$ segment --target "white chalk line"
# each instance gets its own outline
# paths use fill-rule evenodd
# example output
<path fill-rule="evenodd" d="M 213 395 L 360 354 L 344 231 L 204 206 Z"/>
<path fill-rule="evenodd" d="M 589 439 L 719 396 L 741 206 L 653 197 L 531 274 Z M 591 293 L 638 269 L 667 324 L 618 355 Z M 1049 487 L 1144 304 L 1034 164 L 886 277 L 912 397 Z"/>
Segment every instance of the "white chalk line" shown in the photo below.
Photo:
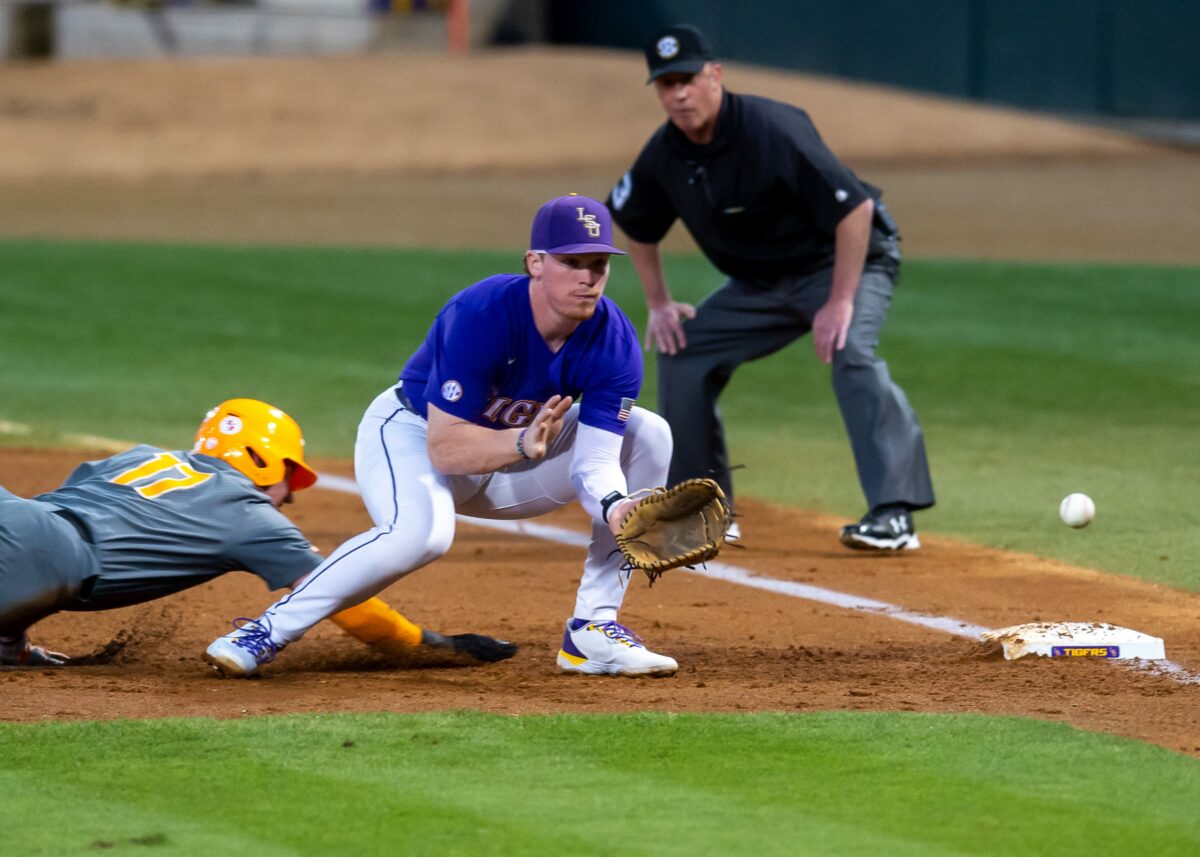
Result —
<path fill-rule="evenodd" d="M 679 569 L 677 573 L 686 573 L 871 615 L 880 616 L 981 642 L 983 635 L 993 629 L 955 618 L 916 613 L 894 604 L 815 586 L 761 576 L 741 567 L 725 563 L 713 562 L 703 567 L 692 569 Z M 586 549 L 590 541 L 590 535 L 528 520 L 518 521 L 483 519 L 459 515 L 458 519 L 467 524 L 510 533 L 529 536 L 560 544 Z M 1131 659 L 1110 662 L 1132 670 L 1171 679 L 1183 684 L 1200 684 L 1200 674 L 1168 660 L 1155 661 Z M 332 475 L 322 475 L 316 487 L 357 495 L 359 491 L 354 480 Z"/>

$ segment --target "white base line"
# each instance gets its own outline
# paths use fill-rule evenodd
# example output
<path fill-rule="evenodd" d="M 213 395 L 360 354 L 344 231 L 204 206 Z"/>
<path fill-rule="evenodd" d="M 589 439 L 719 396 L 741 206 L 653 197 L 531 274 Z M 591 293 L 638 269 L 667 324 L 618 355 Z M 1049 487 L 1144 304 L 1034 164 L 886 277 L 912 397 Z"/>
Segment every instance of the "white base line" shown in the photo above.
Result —
<path fill-rule="evenodd" d="M 776 593 L 858 612 L 884 617 L 978 641 L 982 635 L 992 629 L 954 618 L 915 613 L 889 603 L 814 586 L 755 575 L 749 570 L 732 565 L 714 562 L 697 569 L 679 569 L 678 573 L 686 573 Z M 533 537 L 557 543 L 586 549 L 590 541 L 590 535 L 526 520 L 519 521 L 495 520 L 458 516 L 459 520 L 474 526 Z M 1110 662 L 1133 670 L 1171 679 L 1182 684 L 1200 684 L 1200 675 L 1170 661 L 1119 660 Z M 359 491 L 354 480 L 332 475 L 322 475 L 316 487 L 357 495 Z"/>

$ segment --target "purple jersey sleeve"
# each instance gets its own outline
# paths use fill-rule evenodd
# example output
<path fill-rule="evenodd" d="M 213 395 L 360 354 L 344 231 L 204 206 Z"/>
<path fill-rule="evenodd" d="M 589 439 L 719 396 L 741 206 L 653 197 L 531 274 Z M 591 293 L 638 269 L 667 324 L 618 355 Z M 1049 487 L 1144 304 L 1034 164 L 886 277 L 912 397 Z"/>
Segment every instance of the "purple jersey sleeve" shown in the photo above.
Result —
<path fill-rule="evenodd" d="M 584 424 L 623 435 L 643 380 L 643 358 L 636 331 L 631 323 L 615 304 L 605 299 L 604 311 L 608 322 L 597 330 L 597 342 L 580 343 L 580 351 L 584 356 L 578 369 L 578 385 L 582 393 L 580 420 Z"/>
<path fill-rule="evenodd" d="M 622 435 L 643 378 L 641 350 L 632 324 L 612 301 L 602 297 L 592 317 L 582 323 L 558 351 L 551 351 L 535 326 L 529 296 L 529 278 L 521 275 L 498 275 L 482 281 L 457 294 L 438 315 L 424 342 L 400 373 L 405 393 L 420 416 L 427 416 L 429 403 L 452 416 L 489 428 L 504 429 L 528 426 L 543 403 L 553 395 L 571 396 L 580 402 L 582 422 Z"/>
<path fill-rule="evenodd" d="M 475 421 L 486 408 L 492 390 L 496 356 L 495 339 L 504 326 L 495 318 L 496 308 L 459 301 L 448 305 L 435 321 L 430 338 L 432 349 L 430 371 L 423 393 L 427 403 L 431 403 L 443 411 L 464 420 Z"/>
<path fill-rule="evenodd" d="M 428 418 L 428 403 L 458 418 L 487 425 L 481 418 L 490 403 L 496 378 L 508 365 L 514 331 L 520 326 L 519 305 L 513 298 L 527 290 L 528 279 L 517 275 L 501 275 L 488 278 L 462 291 L 449 301 L 438 315 L 421 346 L 409 360 L 400 376 L 406 394 L 420 416 Z"/>

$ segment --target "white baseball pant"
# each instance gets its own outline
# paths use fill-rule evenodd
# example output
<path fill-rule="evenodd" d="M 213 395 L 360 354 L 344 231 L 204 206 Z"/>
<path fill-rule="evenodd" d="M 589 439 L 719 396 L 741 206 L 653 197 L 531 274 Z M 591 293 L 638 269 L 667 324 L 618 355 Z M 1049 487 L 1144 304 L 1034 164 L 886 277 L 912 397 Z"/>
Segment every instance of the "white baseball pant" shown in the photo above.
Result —
<path fill-rule="evenodd" d="M 356 479 L 375 527 L 343 543 L 296 588 L 265 611 L 277 644 L 292 643 L 319 621 L 375 595 L 405 575 L 441 557 L 452 546 L 457 514 L 490 519 L 524 519 L 544 514 L 577 500 L 570 478 L 572 451 L 578 425 L 579 405 L 574 405 L 565 416 L 563 429 L 542 460 L 521 462 L 487 475 L 447 476 L 435 470 L 428 457 L 426 421 L 400 405 L 391 387 L 375 398 L 360 423 L 355 450 Z M 629 579 L 608 524 L 595 520 L 573 616 L 600 621 L 615 620 Z M 665 421 L 655 413 L 634 406 L 621 448 L 620 465 L 630 490 L 664 485 L 672 451 L 671 433 Z"/>

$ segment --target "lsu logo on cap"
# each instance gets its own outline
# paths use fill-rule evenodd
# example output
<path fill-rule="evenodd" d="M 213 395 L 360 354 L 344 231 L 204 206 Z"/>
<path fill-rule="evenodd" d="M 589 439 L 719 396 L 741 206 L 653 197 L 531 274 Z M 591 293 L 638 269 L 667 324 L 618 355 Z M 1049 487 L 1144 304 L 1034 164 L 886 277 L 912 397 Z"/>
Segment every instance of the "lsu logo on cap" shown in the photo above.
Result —
<path fill-rule="evenodd" d="M 679 53 L 680 46 L 678 40 L 673 36 L 665 36 L 657 42 L 656 49 L 660 58 L 665 59 L 671 59 Z"/>
<path fill-rule="evenodd" d="M 601 233 L 601 224 L 595 220 L 595 214 L 585 213 L 585 207 L 577 207 L 578 216 L 577 220 L 583 224 L 588 233 L 591 238 L 599 238 Z"/>

